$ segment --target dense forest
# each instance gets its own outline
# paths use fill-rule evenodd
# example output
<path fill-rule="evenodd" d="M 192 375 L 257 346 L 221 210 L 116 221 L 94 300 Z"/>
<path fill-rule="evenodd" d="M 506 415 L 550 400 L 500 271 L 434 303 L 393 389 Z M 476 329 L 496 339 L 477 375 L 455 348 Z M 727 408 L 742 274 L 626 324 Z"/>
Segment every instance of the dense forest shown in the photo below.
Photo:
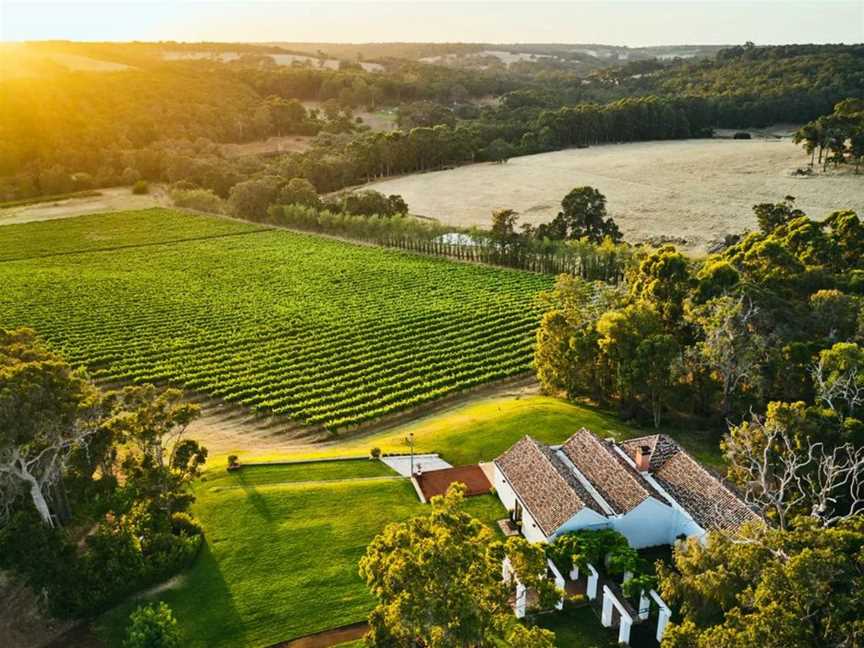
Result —
<path fill-rule="evenodd" d="M 471 70 L 389 58 L 376 71 L 365 70 L 356 60 L 343 60 L 333 67 L 307 60 L 279 66 L 273 58 L 279 47 L 239 48 L 228 57 L 164 59 L 156 45 L 93 44 L 90 49 L 75 49 L 128 67 L 120 71 L 71 71 L 56 65 L 40 77 L 24 76 L 0 81 L 0 197 L 9 200 L 133 182 L 141 178 L 154 181 L 188 180 L 225 198 L 236 183 L 263 175 L 307 178 L 322 194 L 381 176 L 485 160 L 502 161 L 511 156 L 591 144 L 708 136 L 717 127 L 748 128 L 779 122 L 803 123 L 829 114 L 838 101 L 860 97 L 864 84 L 864 46 L 737 47 L 721 50 L 714 60 L 639 60 L 585 74 L 541 63 Z M 316 136 L 307 151 L 262 158 L 228 159 L 217 144 L 260 140 L 275 135 Z M 354 116 L 354 110 L 396 109 L 399 128 L 388 132 L 371 130 Z"/>

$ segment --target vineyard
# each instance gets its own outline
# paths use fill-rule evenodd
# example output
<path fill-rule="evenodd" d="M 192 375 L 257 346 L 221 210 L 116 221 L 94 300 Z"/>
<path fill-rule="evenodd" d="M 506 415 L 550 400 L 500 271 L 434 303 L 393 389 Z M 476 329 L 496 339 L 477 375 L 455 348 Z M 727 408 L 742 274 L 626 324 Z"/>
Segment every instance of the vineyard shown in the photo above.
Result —
<path fill-rule="evenodd" d="M 85 365 L 96 379 L 172 384 L 328 430 L 349 427 L 473 386 L 528 370 L 539 312 L 534 296 L 551 285 L 552 277 L 428 258 L 157 209 L 39 223 L 41 245 L 28 248 L 26 225 L 0 227 L 0 316 L 0 326 L 29 325 L 74 363 Z M 59 254 L 43 247 L 50 240 L 61 242 Z"/>

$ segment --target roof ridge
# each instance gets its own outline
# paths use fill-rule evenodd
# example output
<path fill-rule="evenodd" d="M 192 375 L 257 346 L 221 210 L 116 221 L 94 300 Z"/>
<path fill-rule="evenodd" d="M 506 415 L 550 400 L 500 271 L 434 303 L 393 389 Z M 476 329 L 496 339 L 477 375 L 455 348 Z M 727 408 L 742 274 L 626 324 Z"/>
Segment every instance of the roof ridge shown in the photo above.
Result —
<path fill-rule="evenodd" d="M 631 473 L 632 467 L 625 465 L 625 462 L 611 446 L 588 429 L 583 427 L 571 436 L 561 447 L 575 465 L 618 513 L 628 512 L 649 498 L 654 497 L 652 491 L 635 476 Z M 596 473 L 600 470 L 598 461 L 607 466 L 607 475 L 604 480 Z M 595 459 L 586 464 L 584 459 L 577 450 L 583 450 L 589 455 L 593 455 Z M 609 480 L 620 485 L 617 493 L 613 489 Z M 622 494 L 620 487 L 630 492 L 630 496 Z M 626 474 L 626 478 L 621 478 L 621 473 Z M 574 453 L 572 457 L 568 450 Z"/>
<path fill-rule="evenodd" d="M 612 442 L 602 440 L 589 431 L 588 430 L 589 435 L 598 443 L 602 446 L 605 452 L 614 459 L 617 465 L 621 466 L 622 470 L 627 476 L 628 479 L 638 486 L 641 491 L 648 497 L 651 497 L 652 495 L 640 480 L 628 470 L 629 466 L 627 466 L 623 463 L 621 458 L 612 446 Z"/>

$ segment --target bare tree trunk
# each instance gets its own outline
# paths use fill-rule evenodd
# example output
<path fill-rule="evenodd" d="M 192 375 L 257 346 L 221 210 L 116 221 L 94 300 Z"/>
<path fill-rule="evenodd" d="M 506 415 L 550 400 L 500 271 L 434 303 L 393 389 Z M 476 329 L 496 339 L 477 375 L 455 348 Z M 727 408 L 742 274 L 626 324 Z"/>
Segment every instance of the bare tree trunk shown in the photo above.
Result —
<path fill-rule="evenodd" d="M 43 523 L 52 528 L 55 527 L 51 516 L 50 509 L 39 484 L 35 477 L 28 473 L 24 472 L 20 475 L 28 482 L 30 490 L 31 497 Z"/>

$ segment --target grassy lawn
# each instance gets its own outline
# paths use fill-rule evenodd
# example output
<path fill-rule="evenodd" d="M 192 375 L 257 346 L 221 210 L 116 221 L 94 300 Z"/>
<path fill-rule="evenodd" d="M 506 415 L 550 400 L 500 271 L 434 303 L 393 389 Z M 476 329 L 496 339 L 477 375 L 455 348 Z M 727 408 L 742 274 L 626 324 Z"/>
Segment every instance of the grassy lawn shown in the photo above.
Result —
<path fill-rule="evenodd" d="M 294 457 L 313 457 L 363 455 L 376 446 L 387 452 L 406 452 L 405 436 L 413 432 L 417 452 L 437 452 L 453 466 L 491 460 L 499 455 L 525 434 L 529 434 L 542 442 L 552 444 L 562 442 L 580 428 L 585 427 L 602 437 L 623 439 L 655 433 L 654 429 L 638 429 L 623 423 L 611 413 L 590 406 L 571 404 L 555 397 L 533 396 L 486 398 L 455 407 L 446 412 L 425 417 L 415 422 L 379 433 L 345 441 L 319 450 L 297 452 Z M 671 429 L 661 429 L 678 441 L 699 460 L 710 465 L 723 466 L 718 445 L 708 435 Z"/>
<path fill-rule="evenodd" d="M 212 488 L 223 486 L 230 487 L 243 487 L 295 482 L 365 478 L 390 476 L 395 478 L 399 475 L 381 461 L 363 460 L 314 462 L 289 465 L 254 466 L 246 467 L 235 473 L 224 471 L 212 471 L 209 475 L 209 482 Z"/>
<path fill-rule="evenodd" d="M 389 522 L 404 520 L 429 509 L 419 503 L 411 485 L 380 462 L 359 460 L 247 467 L 231 474 L 224 470 L 224 458 L 215 456 L 203 478 L 194 486 L 198 499 L 193 509 L 205 528 L 207 542 L 195 564 L 172 585 L 154 596 L 171 604 L 184 632 L 184 646 L 262 646 L 365 619 L 373 603 L 357 573 L 357 564 L 369 541 Z M 406 451 L 401 439 L 413 431 L 419 452 L 436 451 L 455 465 L 494 458 L 525 433 L 547 443 L 561 442 L 583 425 L 599 434 L 621 439 L 651 432 L 625 426 L 608 412 L 543 396 L 482 399 L 398 428 L 304 453 L 306 457 L 365 455 L 375 445 L 386 451 Z M 584 608 L 541 618 L 541 625 L 555 631 L 561 648 L 603 647 L 612 645 L 614 634 L 604 629 L 590 610 Z M 106 615 L 98 626 L 110 645 L 118 645 L 133 604 L 126 604 Z M 467 499 L 466 510 L 491 525 L 505 514 L 496 497 L 488 495 Z M 720 453 L 699 437 L 670 430 L 671 434 L 703 461 L 718 464 Z"/>
<path fill-rule="evenodd" d="M 365 619 L 373 603 L 356 570 L 368 542 L 390 522 L 400 521 L 429 510 L 419 502 L 409 481 L 401 479 L 361 479 L 393 472 L 378 462 L 348 462 L 294 466 L 249 467 L 235 473 L 213 468 L 195 486 L 197 499 L 193 510 L 204 526 L 207 541 L 195 564 L 171 586 L 149 598 L 166 601 L 173 609 L 184 634 L 183 646 L 262 646 Z M 99 621 L 99 631 L 109 645 L 119 645 L 129 613 L 137 602 L 114 609 Z M 490 524 L 505 514 L 497 499 L 490 495 L 468 499 L 465 509 Z M 337 480 L 297 483 L 308 476 L 313 465 L 316 480 Z"/>
<path fill-rule="evenodd" d="M 567 608 L 559 613 L 543 615 L 538 618 L 538 626 L 554 631 L 556 635 L 556 645 L 560 648 L 611 648 L 617 645 L 617 631 L 604 628 L 591 608 L 587 607 Z"/>

